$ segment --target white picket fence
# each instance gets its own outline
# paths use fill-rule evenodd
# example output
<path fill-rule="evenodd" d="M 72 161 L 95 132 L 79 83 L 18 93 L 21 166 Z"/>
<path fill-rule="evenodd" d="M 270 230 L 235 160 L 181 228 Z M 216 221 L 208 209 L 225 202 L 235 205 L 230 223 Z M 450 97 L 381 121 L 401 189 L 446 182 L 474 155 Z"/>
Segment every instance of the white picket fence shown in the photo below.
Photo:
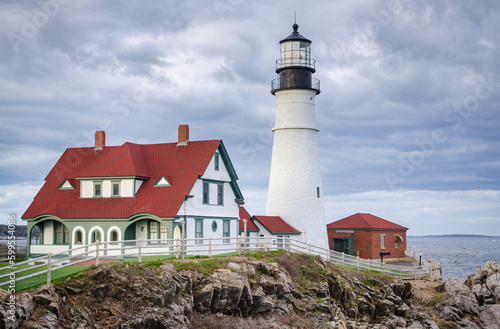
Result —
<path fill-rule="evenodd" d="M 117 259 L 121 260 L 125 258 L 137 257 L 139 262 L 142 262 L 142 257 L 150 255 L 171 255 L 183 259 L 188 255 L 203 255 L 209 257 L 220 254 L 235 252 L 239 254 L 258 251 L 285 250 L 291 252 L 303 253 L 320 256 L 326 261 L 349 268 L 364 271 L 374 271 L 407 280 L 422 278 L 431 275 L 432 267 L 428 264 L 421 266 L 397 266 L 364 259 L 322 248 L 290 238 L 264 237 L 240 237 L 235 237 L 191 239 L 173 239 L 129 240 L 109 242 L 98 242 L 74 248 L 60 253 L 53 253 L 43 256 L 0 268 L 4 274 L 0 275 L 0 281 L 7 277 L 7 281 L 0 282 L 0 287 L 7 285 L 13 286 L 16 282 L 43 274 L 47 274 L 47 283 L 51 282 L 52 272 L 71 266 L 91 261 L 97 266 L 104 259 Z M 23 275 L 24 272 L 31 271 L 37 268 L 41 268 L 38 272 Z M 16 270 L 19 265 L 34 265 L 22 269 Z"/>

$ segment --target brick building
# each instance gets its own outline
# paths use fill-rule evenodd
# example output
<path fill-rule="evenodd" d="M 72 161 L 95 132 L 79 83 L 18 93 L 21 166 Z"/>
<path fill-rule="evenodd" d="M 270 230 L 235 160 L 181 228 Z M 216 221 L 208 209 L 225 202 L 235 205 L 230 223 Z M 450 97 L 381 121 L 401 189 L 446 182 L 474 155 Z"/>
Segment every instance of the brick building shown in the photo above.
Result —
<path fill-rule="evenodd" d="M 380 252 L 391 253 L 384 258 L 397 258 L 404 257 L 404 253 L 406 248 L 406 232 L 408 228 L 402 226 L 373 215 L 366 213 L 358 213 L 328 224 L 327 227 L 329 246 L 330 249 L 367 259 L 380 259 Z"/>

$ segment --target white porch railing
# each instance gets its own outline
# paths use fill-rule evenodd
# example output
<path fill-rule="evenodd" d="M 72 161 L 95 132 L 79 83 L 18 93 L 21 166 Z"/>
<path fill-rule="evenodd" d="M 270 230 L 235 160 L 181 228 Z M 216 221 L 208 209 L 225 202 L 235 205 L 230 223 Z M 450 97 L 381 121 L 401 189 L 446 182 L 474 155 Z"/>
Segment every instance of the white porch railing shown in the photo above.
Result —
<path fill-rule="evenodd" d="M 143 256 L 152 255 L 170 255 L 183 259 L 187 255 L 204 255 L 210 257 L 214 255 L 232 252 L 243 253 L 249 251 L 262 250 L 266 251 L 279 250 L 317 255 L 334 264 L 354 269 L 381 273 L 407 280 L 422 278 L 431 275 L 432 267 L 427 263 L 421 266 L 397 266 L 364 259 L 322 248 L 290 238 L 279 238 L 274 236 L 254 237 L 240 237 L 176 239 L 127 240 L 108 242 L 98 242 L 78 247 L 57 253 L 53 253 L 0 268 L 0 272 L 6 271 L 7 273 L 0 275 L 0 286 L 7 285 L 42 274 L 47 274 L 47 283 L 51 283 L 51 276 L 53 272 L 69 266 L 92 261 L 97 267 L 102 259 L 132 257 L 137 257 L 140 263 Z M 37 268 L 41 270 L 37 272 L 22 276 L 23 272 L 30 271 Z M 18 265 L 28 265 L 32 264 L 35 266 L 17 270 Z M 46 269 L 41 268 L 47 265 Z"/>

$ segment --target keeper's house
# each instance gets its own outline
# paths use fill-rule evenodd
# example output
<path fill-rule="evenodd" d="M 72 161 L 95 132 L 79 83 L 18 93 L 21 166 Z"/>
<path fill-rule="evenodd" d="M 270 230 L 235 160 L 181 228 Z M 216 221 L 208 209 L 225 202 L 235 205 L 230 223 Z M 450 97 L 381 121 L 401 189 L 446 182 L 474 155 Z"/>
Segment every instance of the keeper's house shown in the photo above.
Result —
<path fill-rule="evenodd" d="M 28 224 L 29 237 L 36 225 L 40 231 L 39 243 L 35 245 L 28 240 L 28 253 L 32 255 L 60 252 L 99 240 L 112 242 L 121 240 L 182 238 L 181 220 L 185 220 L 185 238 L 208 238 L 237 237 L 239 232 L 239 206 L 243 204 L 243 198 L 237 183 L 237 175 L 221 140 L 189 141 L 189 126 L 180 125 L 178 142 L 158 144 L 136 144 L 128 142 L 120 146 L 105 146 L 105 131 L 97 131 L 95 147 L 68 148 L 45 178 L 45 183 L 22 217 Z"/>
<path fill-rule="evenodd" d="M 327 225 L 327 230 L 330 249 L 366 259 L 380 259 L 380 252 L 391 254 L 384 256 L 384 258 L 401 258 L 405 256 L 406 242 L 406 232 L 408 228 L 402 226 L 376 216 L 366 213 L 358 213 L 331 223 Z"/>

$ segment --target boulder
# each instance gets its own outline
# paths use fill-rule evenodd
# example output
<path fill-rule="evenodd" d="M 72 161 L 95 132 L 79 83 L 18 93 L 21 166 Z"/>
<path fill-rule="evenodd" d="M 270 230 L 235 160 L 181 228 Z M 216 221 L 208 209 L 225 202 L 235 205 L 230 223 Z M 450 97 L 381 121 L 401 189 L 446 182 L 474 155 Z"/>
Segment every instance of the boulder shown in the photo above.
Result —
<path fill-rule="evenodd" d="M 468 276 L 466 283 L 471 289 L 476 297 L 480 305 L 489 304 L 500 304 L 500 263 L 494 261 L 490 261 L 480 268 L 478 268 L 475 274 Z"/>
<path fill-rule="evenodd" d="M 382 317 L 389 316 L 393 315 L 395 311 L 395 307 L 394 303 L 393 303 L 388 300 L 381 300 L 376 303 L 375 308 L 375 312 L 378 317 Z"/>
<path fill-rule="evenodd" d="M 475 315 L 479 315 L 479 306 L 476 298 L 469 288 L 465 284 L 463 281 L 457 278 L 451 278 L 445 282 L 444 287 L 445 292 L 449 295 L 445 299 L 445 303 L 458 309 L 462 312 L 471 314 Z"/>
<path fill-rule="evenodd" d="M 33 312 L 35 307 L 35 303 L 32 295 L 26 292 L 19 294 L 19 298 L 17 302 L 18 310 L 17 310 L 19 318 L 28 319 L 31 315 Z"/>
<path fill-rule="evenodd" d="M 412 286 L 410 282 L 404 281 L 398 281 L 398 282 L 390 286 L 396 296 L 400 297 L 402 300 L 406 300 L 412 296 Z"/>
<path fill-rule="evenodd" d="M 487 305 L 480 307 L 479 311 L 480 311 L 479 317 L 485 329 L 496 329 L 500 328 L 500 304 L 495 304 L 497 305 Z"/>

